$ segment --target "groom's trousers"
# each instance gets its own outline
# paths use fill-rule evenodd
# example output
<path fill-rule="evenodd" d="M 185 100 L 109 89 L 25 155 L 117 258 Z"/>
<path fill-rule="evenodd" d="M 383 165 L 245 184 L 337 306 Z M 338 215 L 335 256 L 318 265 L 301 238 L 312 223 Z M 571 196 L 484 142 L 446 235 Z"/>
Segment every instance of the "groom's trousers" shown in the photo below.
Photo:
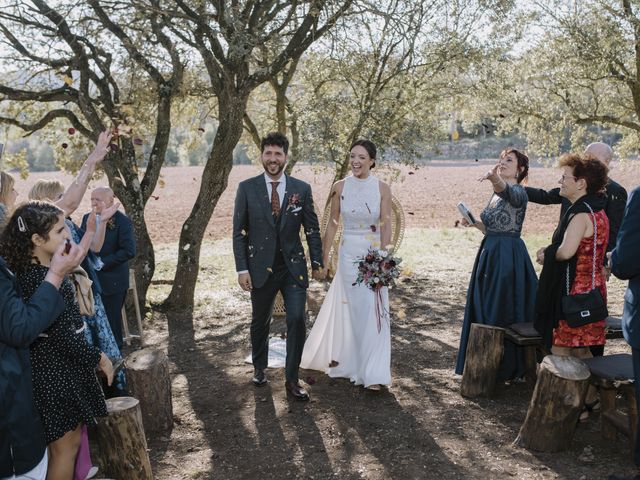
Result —
<path fill-rule="evenodd" d="M 267 369 L 268 361 L 269 328 L 275 298 L 278 291 L 282 292 L 286 313 L 287 334 L 286 345 L 286 360 L 285 373 L 286 381 L 297 381 L 299 366 L 306 337 L 305 317 L 306 295 L 306 289 L 300 286 L 293 277 L 284 263 L 275 266 L 265 285 L 259 288 L 255 288 L 251 290 L 252 312 L 251 334 L 253 366 L 257 369 Z"/>

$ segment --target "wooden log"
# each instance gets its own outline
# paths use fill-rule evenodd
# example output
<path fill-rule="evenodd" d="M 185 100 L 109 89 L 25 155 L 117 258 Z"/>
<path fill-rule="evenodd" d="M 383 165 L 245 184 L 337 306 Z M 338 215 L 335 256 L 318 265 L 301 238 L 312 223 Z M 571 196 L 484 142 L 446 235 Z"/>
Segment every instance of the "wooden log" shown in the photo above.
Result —
<path fill-rule="evenodd" d="M 465 362 L 461 384 L 461 395 L 470 398 L 482 396 L 487 397 L 492 395 L 495 390 L 497 374 L 502 359 L 504 348 L 504 337 L 505 329 L 498 327 L 473 323 L 471 327 L 466 350 Z"/>
<path fill-rule="evenodd" d="M 527 414 L 526 418 L 515 441 L 517 445 L 536 451 L 555 452 L 560 451 L 569 447 L 582 409 L 589 382 L 590 372 L 588 367 L 581 361 L 573 357 L 549 355 L 544 358 L 539 367 L 537 380 Z"/>
<path fill-rule="evenodd" d="M 149 459 L 139 403 L 137 399 L 130 397 L 117 397 L 106 400 L 108 413 L 107 417 L 99 418 L 96 433 L 99 448 L 98 455 L 93 459 L 100 465 L 100 472 L 113 478 L 133 480 L 152 480 L 153 476 Z"/>
<path fill-rule="evenodd" d="M 171 387 L 168 359 L 163 352 L 155 349 L 145 348 L 129 355 L 125 361 L 127 372 L 127 385 L 131 395 L 139 400 L 145 431 L 148 436 L 159 434 L 165 434 L 171 431 L 173 424 L 173 417 Z"/>
<path fill-rule="evenodd" d="M 616 392 L 615 388 L 601 388 L 600 391 L 601 413 L 601 433 L 604 438 L 608 440 L 615 440 L 616 436 L 616 430 L 615 426 L 612 422 L 606 421 L 607 415 L 616 411 Z M 610 386 L 610 382 L 605 382 Z"/>

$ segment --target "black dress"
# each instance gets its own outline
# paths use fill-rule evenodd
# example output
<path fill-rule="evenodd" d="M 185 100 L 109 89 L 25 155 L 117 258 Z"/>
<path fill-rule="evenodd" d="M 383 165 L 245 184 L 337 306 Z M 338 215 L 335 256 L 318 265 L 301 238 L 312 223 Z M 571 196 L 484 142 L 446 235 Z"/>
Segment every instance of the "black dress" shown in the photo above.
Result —
<path fill-rule="evenodd" d="M 48 330 L 30 345 L 30 357 L 32 365 L 32 375 L 35 403 L 43 422 L 47 444 L 59 439 L 66 433 L 75 429 L 80 422 L 89 425 L 95 424 L 95 417 L 107 415 L 104 396 L 96 378 L 95 369 L 99 362 L 100 350 L 87 344 L 83 331 L 84 325 L 75 298 L 75 290 L 69 279 L 65 278 L 60 288 L 65 304 L 65 309 Z M 17 276 L 24 300 L 28 301 L 45 278 L 48 268 L 40 265 L 33 264 Z"/>

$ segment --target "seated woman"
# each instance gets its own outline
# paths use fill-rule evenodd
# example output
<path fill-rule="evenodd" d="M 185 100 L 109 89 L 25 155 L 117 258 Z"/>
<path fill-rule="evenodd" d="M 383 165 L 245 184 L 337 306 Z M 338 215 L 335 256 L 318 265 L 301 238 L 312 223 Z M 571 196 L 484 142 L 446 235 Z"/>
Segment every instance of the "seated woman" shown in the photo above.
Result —
<path fill-rule="evenodd" d="M 607 182 L 608 168 L 596 158 L 578 154 L 565 154 L 560 158 L 559 165 L 562 169 L 560 195 L 568 199 L 571 203 L 553 236 L 551 245 L 538 252 L 538 262 L 543 264 L 538 291 L 535 327 L 541 334 L 553 354 L 583 358 L 591 357 L 590 346 L 605 344 L 605 319 L 574 328 L 570 327 L 562 316 L 561 297 L 568 294 L 586 293 L 593 289 L 592 285 L 599 289 L 606 304 L 606 279 L 601 268 L 608 242 L 609 222 L 603 209 L 605 204 L 604 188 Z M 586 401 L 587 405 L 596 404 L 596 389 L 590 388 Z M 567 292 L 567 274 L 571 291 Z M 595 266 L 594 270 L 594 236 L 595 240 Z"/>
<path fill-rule="evenodd" d="M 68 479 L 72 477 L 83 424 L 94 425 L 96 416 L 107 416 L 106 404 L 95 375 L 95 368 L 100 369 L 107 377 L 107 381 L 110 385 L 113 377 L 112 365 L 107 356 L 97 348 L 89 346 L 84 337 L 84 327 L 75 298 L 75 291 L 69 279 L 65 278 L 61 285 L 60 292 L 64 300 L 64 310 L 50 327 L 30 345 L 31 370 L 35 403 L 42 420 L 50 455 L 48 475 L 50 479 Z M 69 237 L 62 210 L 49 202 L 29 202 L 18 207 L 13 213 L 0 237 L 0 250 L 10 268 L 15 273 L 23 300 L 28 302 L 47 275 L 53 255 Z M 92 236 L 96 228 L 90 224 L 87 234 Z"/>
<path fill-rule="evenodd" d="M 485 234 L 475 261 L 468 291 L 456 368 L 457 375 L 463 373 L 469 334 L 472 322 L 506 328 L 509 324 L 533 321 L 537 278 L 525 245 L 520 236 L 527 205 L 527 195 L 521 183 L 528 177 L 529 160 L 526 155 L 515 149 L 506 149 L 500 155 L 499 161 L 481 180 L 489 179 L 494 192 L 487 206 L 481 213 L 482 222 L 477 222 L 473 225 Z M 520 348 L 509 342 L 505 342 L 504 356 L 498 373 L 498 380 L 503 381 L 521 378 L 525 372 L 523 355 Z M 462 224 L 469 225 L 464 219 Z"/>
<path fill-rule="evenodd" d="M 107 355 L 114 364 L 121 361 L 122 357 L 108 321 L 101 297 L 101 287 L 96 271 L 99 260 L 96 254 L 101 249 L 107 223 L 120 205 L 115 203 L 114 206 L 103 211 L 87 256 L 82 263 L 82 267 L 92 281 L 95 315 L 83 317 L 89 328 L 85 330 L 85 335 L 89 344 L 96 346 Z M 56 180 L 41 180 L 36 182 L 29 193 L 29 200 L 44 200 L 54 202 L 61 198 L 64 192 L 64 185 Z M 121 395 L 125 394 L 125 376 L 123 371 L 119 371 L 114 379 L 113 388 L 106 392 L 108 396 Z M 65 221 L 70 230 L 73 241 L 78 243 L 85 233 L 68 216 Z"/>

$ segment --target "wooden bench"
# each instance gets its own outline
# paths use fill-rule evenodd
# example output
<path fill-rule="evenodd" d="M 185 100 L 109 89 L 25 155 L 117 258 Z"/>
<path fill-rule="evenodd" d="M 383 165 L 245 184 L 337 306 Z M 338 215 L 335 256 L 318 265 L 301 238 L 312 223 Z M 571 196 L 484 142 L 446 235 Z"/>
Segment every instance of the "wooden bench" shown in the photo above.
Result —
<path fill-rule="evenodd" d="M 599 388 L 601 407 L 600 419 L 602 436 L 606 439 L 611 440 L 615 439 L 618 430 L 629 438 L 632 452 L 633 454 L 637 431 L 637 413 L 632 354 L 615 354 L 583 360 L 591 372 L 591 383 Z M 621 393 L 626 399 L 627 414 L 622 413 L 617 407 L 616 396 Z"/>
<path fill-rule="evenodd" d="M 544 348 L 542 338 L 533 326 L 533 323 L 528 322 L 526 323 L 518 323 L 510 325 L 505 331 L 505 339 L 510 341 L 516 345 L 523 348 L 525 367 L 525 375 L 527 379 L 535 382 L 536 378 L 537 358 L 537 354 L 538 350 L 542 351 L 542 358 L 547 353 Z"/>
<path fill-rule="evenodd" d="M 535 381 L 538 358 L 542 358 L 549 353 L 544 347 L 542 338 L 533 326 L 533 322 L 519 323 L 510 325 L 505 331 L 505 339 L 510 341 L 516 345 L 523 347 L 525 364 L 525 374 L 528 380 Z M 621 322 L 621 318 L 610 316 L 605 319 L 605 334 L 607 339 L 612 339 L 623 338 Z M 540 357 L 537 356 L 540 351 Z"/>
<path fill-rule="evenodd" d="M 612 339 L 623 338 L 622 326 L 622 322 L 620 317 L 609 316 L 605 320 L 605 333 L 607 339 Z"/>

